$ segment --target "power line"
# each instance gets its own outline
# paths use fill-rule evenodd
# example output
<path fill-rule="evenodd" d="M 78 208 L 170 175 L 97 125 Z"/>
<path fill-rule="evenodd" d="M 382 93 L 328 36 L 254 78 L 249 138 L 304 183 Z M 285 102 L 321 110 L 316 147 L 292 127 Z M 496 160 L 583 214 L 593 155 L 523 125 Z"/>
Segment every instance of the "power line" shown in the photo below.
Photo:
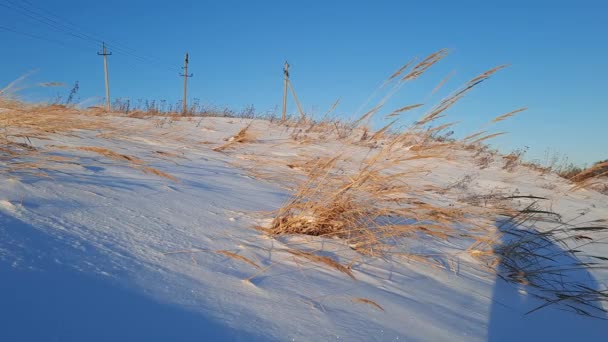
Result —
<path fill-rule="evenodd" d="M 37 6 L 26 0 L 21 0 L 21 2 L 27 4 L 30 8 L 34 8 L 40 12 L 44 12 L 50 16 L 49 20 L 53 21 L 65 27 L 70 29 L 84 31 L 75 24 L 67 19 L 61 17 L 47 9 Z M 102 41 L 94 35 L 85 34 L 82 34 L 90 39 L 94 40 L 98 43 Z M 113 45 L 115 49 L 120 48 L 121 44 L 114 43 Z M 37 14 L 48 19 L 49 17 L 43 16 L 39 13 Z M 6 0 L 16 5 L 18 5 L 10 0 Z M 127 46 L 126 50 L 130 49 Z"/>
<path fill-rule="evenodd" d="M 67 48 L 76 48 L 80 49 L 83 47 L 77 46 L 71 46 L 62 41 L 51 39 L 47 37 L 42 36 L 16 30 L 12 28 L 7 27 L 0 25 L 0 30 L 24 36 L 35 39 L 60 45 Z M 107 57 L 113 53 L 107 53 L 107 47 L 102 45 L 102 53 L 97 53 L 104 56 L 104 68 L 106 91 L 106 110 L 110 112 L 110 106 L 109 81 L 108 72 Z M 137 65 L 130 62 L 126 60 L 126 64 L 137 67 Z M 192 75 L 188 76 L 191 77 Z"/>
<path fill-rule="evenodd" d="M 10 8 L 46 25 L 62 32 L 83 40 L 92 42 L 97 45 L 103 41 L 91 35 L 78 31 L 83 31 L 74 24 L 64 19 L 59 18 L 58 16 L 45 9 L 36 6 L 26 0 L 21 0 L 22 3 L 28 4 L 29 8 L 20 3 L 17 3 L 11 0 L 4 0 L 15 7 L 11 7 L 6 5 L 3 6 Z M 40 13 L 41 12 L 45 12 L 51 15 L 50 17 Z"/>
<path fill-rule="evenodd" d="M 76 34 L 70 31 L 63 29 L 59 26 L 50 22 L 40 18 L 28 11 L 21 8 L 15 7 L 10 6 L 5 3 L 0 3 L 0 6 L 4 7 L 17 12 L 21 14 L 34 20 L 44 24 L 56 30 L 67 34 L 73 37 L 81 39 L 87 42 L 91 41 L 81 35 Z"/>
<path fill-rule="evenodd" d="M 13 7 L 3 4 L 4 7 L 11 9 L 28 17 L 46 25 L 58 31 L 71 36 L 91 43 L 92 44 L 97 45 L 102 42 L 100 39 L 86 33 L 81 32 L 82 30 L 72 23 L 60 18 L 46 10 L 37 7 L 25 0 L 21 1 L 37 10 L 33 12 L 32 8 L 28 8 L 19 3 L 14 2 L 10 0 L 6 0 Z M 40 11 L 46 11 L 56 18 L 50 17 L 40 13 Z M 133 54 L 132 54 L 130 55 L 136 58 L 142 58 Z M 125 55 L 129 53 L 125 51 Z"/>
<path fill-rule="evenodd" d="M 0 26 L 0 30 L 2 30 L 31 38 L 49 42 L 56 44 L 61 45 L 68 48 L 73 48 L 76 46 L 71 46 L 61 41 L 47 38 L 47 37 L 37 35 L 25 32 L 22 32 L 8 27 L 2 26 Z M 77 47 L 80 48 L 82 47 Z"/>
<path fill-rule="evenodd" d="M 50 11 L 34 5 L 30 2 L 26 0 L 21 0 L 22 4 L 9 0 L 5 0 L 5 4 L 0 2 L 0 6 L 4 7 L 19 13 L 36 21 L 54 29 L 59 32 L 79 39 L 96 46 L 104 41 L 84 31 L 75 24 L 58 16 Z M 131 57 L 143 62 L 160 66 L 174 73 L 175 68 L 170 67 L 158 60 L 155 60 L 149 57 L 139 55 L 133 52 L 133 49 L 126 47 L 120 47 L 125 45 L 111 42 L 107 45 L 112 47 L 116 53 L 126 56 Z M 25 7 L 22 3 L 29 5 Z"/>
<path fill-rule="evenodd" d="M 17 30 L 7 27 L 0 25 L 0 30 L 35 39 L 59 45 L 69 49 L 77 49 L 81 50 L 85 48 L 77 44 L 69 44 L 63 41 L 53 39 L 43 36 L 30 33 Z M 138 65 L 128 60 L 122 62 L 133 67 L 137 67 Z"/>

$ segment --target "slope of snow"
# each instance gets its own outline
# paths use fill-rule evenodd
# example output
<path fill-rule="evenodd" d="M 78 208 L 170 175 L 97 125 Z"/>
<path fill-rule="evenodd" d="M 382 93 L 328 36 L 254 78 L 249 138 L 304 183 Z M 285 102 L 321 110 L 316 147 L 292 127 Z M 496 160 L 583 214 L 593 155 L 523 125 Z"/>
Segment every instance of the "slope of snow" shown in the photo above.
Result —
<path fill-rule="evenodd" d="M 289 198 L 292 180 L 303 175 L 285 165 L 303 157 L 329 156 L 346 149 L 351 155 L 365 155 L 369 148 L 342 144 L 332 140 L 302 145 L 290 139 L 287 129 L 264 121 L 254 121 L 251 130 L 258 134 L 257 140 L 222 153 L 211 150 L 250 122 L 245 120 L 212 118 L 166 122 L 108 116 L 119 132 L 78 131 L 70 135 L 53 135 L 50 140 L 33 140 L 34 145 L 57 159 L 53 167 L 43 168 L 47 177 L 23 170 L 0 175 L 0 341 L 73 341 L 316 340 L 501 341 L 545 339 L 562 340 L 602 340 L 608 333 L 608 321 L 580 316 L 553 305 L 529 315 L 524 314 L 542 303 L 520 288 L 482 272 L 464 259 L 449 270 L 392 258 L 385 260 L 359 256 L 338 240 L 304 237 L 270 238 L 253 229 Z M 608 218 L 608 197 L 588 190 L 569 191 L 570 185 L 553 175 L 542 175 L 522 167 L 509 174 L 496 163 L 481 171 L 473 165 L 466 151 L 456 151 L 448 161 L 412 161 L 411 168 L 424 166 L 433 171 L 415 180 L 446 188 L 469 174 L 471 181 L 461 195 L 498 191 L 550 197 L 554 211 L 574 215 L 585 210 L 585 220 Z M 354 280 L 345 274 L 294 256 L 285 249 L 296 247 L 319 250 L 345 264 L 353 261 Z M 104 156 L 75 146 L 97 146 L 140 159 L 147 165 L 176 178 L 177 182 L 142 170 L 141 166 Z M 585 275 L 598 289 L 607 287 L 608 275 L 600 271 Z M 382 308 L 356 300 L 365 297 Z M 606 248 L 595 247 L 600 255 L 608 255 Z M 235 253 L 254 263 L 228 256 Z"/>

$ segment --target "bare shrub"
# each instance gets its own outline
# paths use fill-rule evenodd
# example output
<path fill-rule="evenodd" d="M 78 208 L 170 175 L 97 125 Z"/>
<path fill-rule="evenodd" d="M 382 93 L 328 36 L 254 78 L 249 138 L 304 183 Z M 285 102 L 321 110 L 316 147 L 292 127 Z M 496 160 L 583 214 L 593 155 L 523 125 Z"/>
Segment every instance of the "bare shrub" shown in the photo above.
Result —
<path fill-rule="evenodd" d="M 464 191 L 468 189 L 470 185 L 474 180 L 477 176 L 478 175 L 472 174 L 467 174 L 462 177 L 453 183 L 447 186 L 445 190 L 449 190 L 454 189 Z"/>
<path fill-rule="evenodd" d="M 502 168 L 505 170 L 509 172 L 513 172 L 516 168 L 518 166 L 522 163 L 522 159 L 523 157 L 527 152 L 529 148 L 530 147 L 526 147 L 518 149 L 510 153 L 509 155 L 503 156 L 504 164 Z"/>
<path fill-rule="evenodd" d="M 490 148 L 486 145 L 480 144 L 474 145 L 476 144 L 469 144 L 464 147 L 469 150 L 474 150 L 476 151 L 473 156 L 475 164 L 481 169 L 485 169 L 489 167 L 494 160 L 495 152 L 490 150 Z"/>
<path fill-rule="evenodd" d="M 489 167 L 494 160 L 494 155 L 491 153 L 486 153 L 488 152 L 478 155 L 480 156 L 475 159 L 475 164 L 481 169 L 485 169 Z"/>

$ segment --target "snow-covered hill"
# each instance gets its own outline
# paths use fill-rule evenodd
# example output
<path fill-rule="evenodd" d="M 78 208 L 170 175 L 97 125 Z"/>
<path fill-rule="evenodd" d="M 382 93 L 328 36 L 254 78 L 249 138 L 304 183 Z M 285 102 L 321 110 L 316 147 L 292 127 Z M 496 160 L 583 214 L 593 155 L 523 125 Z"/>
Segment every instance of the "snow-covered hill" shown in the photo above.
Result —
<path fill-rule="evenodd" d="M 608 321 L 576 314 L 557 304 L 526 315 L 544 302 L 529 294 L 526 286 L 508 283 L 478 265 L 478 261 L 465 254 L 452 253 L 446 268 L 395 255 L 379 257 L 359 254 L 339 239 L 304 236 L 269 236 L 253 227 L 268 224 L 273 212 L 285 203 L 304 174 L 304 162 L 318 157 L 349 156 L 351 166 L 375 148 L 330 135 L 308 133 L 269 121 L 228 118 L 197 118 L 174 120 L 164 117 L 137 118 L 72 114 L 63 123 L 65 131 L 51 130 L 37 136 L 28 128 L 7 128 L 20 150 L 0 159 L 0 341 L 199 341 L 203 340 L 388 341 L 398 340 L 425 341 L 603 340 L 608 334 Z M 573 185 L 555 175 L 520 166 L 505 171 L 502 157 L 486 161 L 488 167 L 480 168 L 474 157 L 475 151 L 451 150 L 447 157 L 410 160 L 397 166 L 400 171 L 413 173 L 406 181 L 442 190 L 424 196 L 433 203 L 489 198 L 494 194 L 531 195 L 548 198 L 543 205 L 564 216 L 584 222 L 608 219 L 608 197 L 586 189 L 571 190 Z M 588 286 L 602 290 L 608 286 L 608 273 L 599 268 L 581 274 Z M 352 274 L 292 253 L 293 249 L 312 251 L 346 266 Z M 437 246 L 423 240 L 401 248 L 408 251 L 432 248 L 459 250 L 458 242 L 449 240 Z M 249 124 L 250 140 L 216 149 Z M 608 256 L 608 248 L 600 244 L 586 246 L 596 255 Z"/>

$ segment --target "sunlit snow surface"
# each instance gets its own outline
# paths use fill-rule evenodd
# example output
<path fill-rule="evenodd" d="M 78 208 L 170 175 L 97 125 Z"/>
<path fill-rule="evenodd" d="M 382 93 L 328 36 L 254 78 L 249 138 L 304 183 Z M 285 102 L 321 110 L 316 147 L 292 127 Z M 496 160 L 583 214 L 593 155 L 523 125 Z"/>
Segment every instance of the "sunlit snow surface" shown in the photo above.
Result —
<path fill-rule="evenodd" d="M 51 140 L 32 140 L 34 145 L 72 162 L 45 171 L 47 177 L 20 170 L 0 175 L 0 341 L 201 341 L 205 340 L 388 341 L 444 341 L 605 340 L 608 335 L 608 321 L 580 316 L 553 305 L 529 315 L 524 314 L 542 303 L 521 287 L 499 280 L 466 262 L 450 270 L 395 258 L 386 260 L 363 257 L 352 269 L 357 280 L 318 264 L 296 258 L 283 250 L 289 246 L 318 249 L 346 264 L 357 254 L 338 240 L 296 237 L 272 239 L 253 229 L 289 198 L 289 183 L 283 175 L 297 172 L 285 166 L 289 161 L 312 156 L 330 156 L 342 151 L 352 155 L 365 155 L 370 149 L 334 141 L 303 144 L 293 141 L 287 128 L 257 120 L 250 128 L 258 134 L 257 142 L 244 144 L 222 153 L 211 150 L 250 122 L 246 120 L 222 118 L 184 120 L 160 126 L 153 119 L 108 118 L 130 133 L 101 138 L 98 131 L 79 131 L 69 136 L 51 134 Z M 420 180 L 443 188 L 469 174 L 475 175 L 468 193 L 488 193 L 493 190 L 549 197 L 554 211 L 573 216 L 586 210 L 585 220 L 608 218 L 608 197 L 586 190 L 569 192 L 570 185 L 553 175 L 541 175 L 523 167 L 507 173 L 498 162 L 483 170 L 474 165 L 467 151 L 455 151 L 450 160 L 416 160 L 403 167 L 428 166 L 433 172 L 420 176 Z M 68 148 L 54 149 L 48 146 L 97 146 L 142 159 L 148 165 L 177 178 L 175 182 L 99 154 Z M 598 289 L 607 286 L 607 273 L 600 271 L 584 275 Z M 234 252 L 254 262 L 260 269 L 216 251 Z M 358 297 L 374 301 L 385 310 L 352 300 Z M 608 256 L 608 249 L 599 245 L 593 253 Z"/>

